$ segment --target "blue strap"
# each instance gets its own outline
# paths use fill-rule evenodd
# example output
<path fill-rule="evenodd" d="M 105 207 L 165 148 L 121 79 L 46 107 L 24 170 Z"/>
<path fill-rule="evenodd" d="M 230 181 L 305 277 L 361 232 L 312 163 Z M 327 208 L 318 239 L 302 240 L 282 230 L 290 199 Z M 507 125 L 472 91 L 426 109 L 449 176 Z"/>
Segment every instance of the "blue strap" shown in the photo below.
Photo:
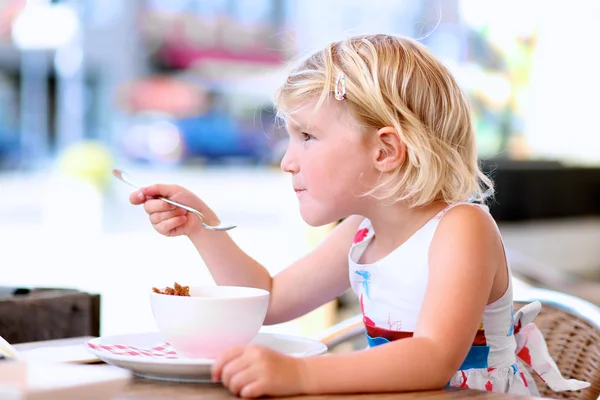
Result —
<path fill-rule="evenodd" d="M 459 370 L 478 369 L 488 368 L 488 358 L 490 350 L 490 346 L 472 346 L 469 351 L 465 359 L 459 368 Z"/>
<path fill-rule="evenodd" d="M 490 350 L 490 346 L 472 346 L 469 351 L 465 359 L 458 370 L 479 369 L 488 368 L 488 358 Z M 374 338 L 366 334 L 367 339 L 369 347 L 375 347 L 390 342 L 387 338 L 379 337 Z"/>

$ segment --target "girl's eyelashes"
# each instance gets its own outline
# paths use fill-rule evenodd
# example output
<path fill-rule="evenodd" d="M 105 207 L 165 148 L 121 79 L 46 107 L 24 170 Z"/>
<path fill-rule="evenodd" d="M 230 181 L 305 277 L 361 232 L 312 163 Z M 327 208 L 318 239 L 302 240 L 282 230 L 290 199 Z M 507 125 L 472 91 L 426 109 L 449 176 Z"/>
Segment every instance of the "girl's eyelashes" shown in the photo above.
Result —
<path fill-rule="evenodd" d="M 312 135 L 306 132 L 301 132 L 302 138 L 303 136 L 304 141 L 307 141 L 315 139 L 316 138 Z"/>

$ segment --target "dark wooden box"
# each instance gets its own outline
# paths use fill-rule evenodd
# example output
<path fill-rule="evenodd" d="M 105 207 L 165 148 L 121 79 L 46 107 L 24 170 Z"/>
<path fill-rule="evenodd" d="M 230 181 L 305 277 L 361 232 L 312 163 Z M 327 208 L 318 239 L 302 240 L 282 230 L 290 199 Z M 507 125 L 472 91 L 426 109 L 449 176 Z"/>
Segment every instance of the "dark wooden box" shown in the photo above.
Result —
<path fill-rule="evenodd" d="M 14 294 L 0 298 L 0 335 L 13 344 L 27 342 L 85 336 L 99 336 L 100 326 L 100 295 L 87 293 L 71 289 L 33 289 L 21 291 L 24 294 Z"/>

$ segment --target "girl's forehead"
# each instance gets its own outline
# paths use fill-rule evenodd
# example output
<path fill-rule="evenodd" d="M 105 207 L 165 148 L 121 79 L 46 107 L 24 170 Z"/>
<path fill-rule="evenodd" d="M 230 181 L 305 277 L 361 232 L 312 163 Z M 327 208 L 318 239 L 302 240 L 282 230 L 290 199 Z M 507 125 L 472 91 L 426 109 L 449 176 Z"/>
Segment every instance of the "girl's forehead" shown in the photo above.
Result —
<path fill-rule="evenodd" d="M 287 113 L 285 118 L 286 124 L 289 128 L 304 129 L 317 129 L 324 124 L 330 125 L 330 124 L 343 122 L 343 117 L 346 113 L 338 106 L 327 101 L 317 107 L 317 101 L 308 101 L 297 105 L 292 112 Z"/>

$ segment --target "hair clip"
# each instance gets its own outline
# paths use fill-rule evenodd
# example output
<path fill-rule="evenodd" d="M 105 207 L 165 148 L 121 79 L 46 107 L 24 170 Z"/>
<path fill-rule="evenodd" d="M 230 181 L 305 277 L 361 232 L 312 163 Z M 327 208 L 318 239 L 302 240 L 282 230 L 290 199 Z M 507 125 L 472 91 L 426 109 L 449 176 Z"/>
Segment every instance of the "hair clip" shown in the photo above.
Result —
<path fill-rule="evenodd" d="M 343 72 L 340 72 L 336 80 L 334 94 L 335 92 L 335 99 L 340 101 L 345 99 L 346 94 L 345 77 Z"/>

